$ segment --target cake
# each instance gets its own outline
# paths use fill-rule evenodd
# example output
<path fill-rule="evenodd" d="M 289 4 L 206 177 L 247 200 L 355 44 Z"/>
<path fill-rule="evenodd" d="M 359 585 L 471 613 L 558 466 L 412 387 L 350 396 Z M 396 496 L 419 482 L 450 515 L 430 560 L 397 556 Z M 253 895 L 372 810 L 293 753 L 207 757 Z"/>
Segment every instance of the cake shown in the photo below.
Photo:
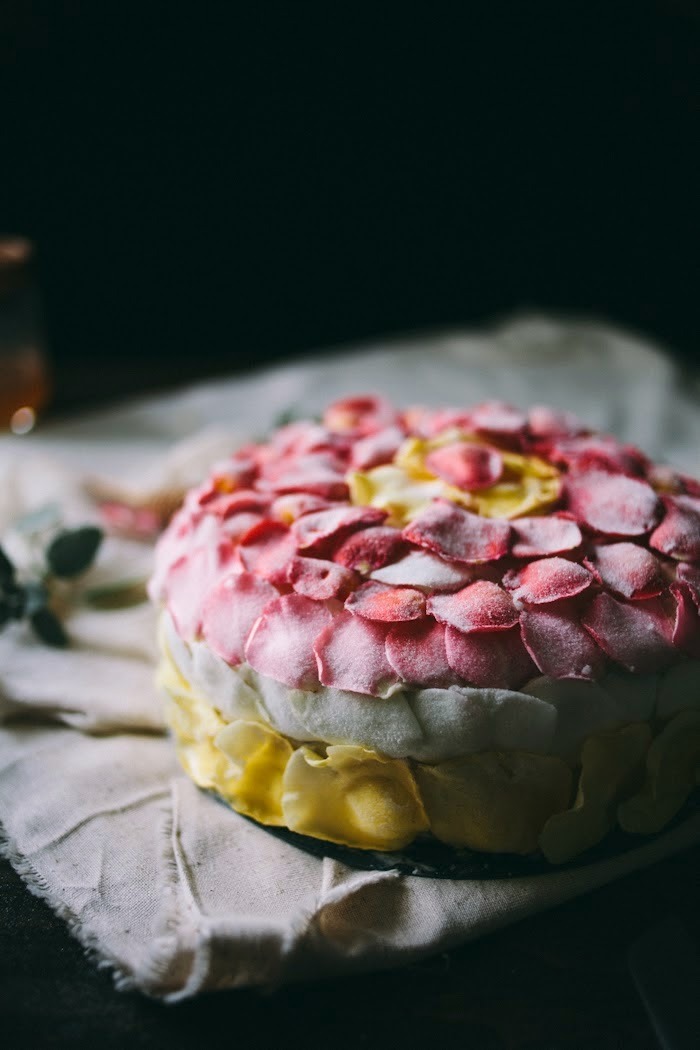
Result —
<path fill-rule="evenodd" d="M 501 854 L 541 854 L 553 864 L 569 861 L 602 840 L 614 826 L 639 836 L 659 832 L 681 810 L 697 784 L 700 767 L 700 482 L 653 463 L 639 450 L 591 429 L 569 414 L 540 406 L 524 412 L 496 401 L 466 409 L 396 408 L 380 397 L 362 396 L 333 402 L 319 421 L 292 421 L 214 465 L 206 481 L 189 492 L 158 543 L 150 593 L 160 608 L 161 681 L 180 762 L 195 783 L 218 794 L 236 811 L 259 822 L 357 849 L 395 852 L 428 835 L 454 848 Z"/>

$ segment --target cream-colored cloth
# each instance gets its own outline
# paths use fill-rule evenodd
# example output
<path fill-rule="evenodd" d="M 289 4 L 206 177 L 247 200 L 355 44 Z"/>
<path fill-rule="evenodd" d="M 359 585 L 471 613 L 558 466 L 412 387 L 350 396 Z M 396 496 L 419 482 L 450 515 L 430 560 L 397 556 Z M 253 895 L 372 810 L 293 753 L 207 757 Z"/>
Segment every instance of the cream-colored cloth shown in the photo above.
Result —
<path fill-rule="evenodd" d="M 21 626 L 0 634 L 0 813 L 5 853 L 32 889 L 45 898 L 98 960 L 112 967 L 120 984 L 174 1001 L 207 989 L 286 981 L 398 964 L 451 946 L 580 894 L 700 840 L 700 816 L 616 859 L 548 875 L 499 880 L 449 881 L 353 870 L 331 860 L 318 860 L 276 839 L 196 789 L 179 770 L 162 722 L 154 681 L 155 613 L 146 606 L 118 612 L 82 612 L 69 623 L 74 647 L 60 652 L 35 643 Z M 316 412 L 330 397 L 376 389 L 403 403 L 466 403 L 493 396 L 522 404 L 545 401 L 570 410 L 688 471 L 700 473 L 700 421 L 697 376 L 681 376 L 664 356 L 633 339 L 600 327 L 529 319 L 486 336 L 441 335 L 300 364 L 151 399 L 41 430 L 34 437 L 0 440 L 0 527 L 24 510 L 58 498 L 69 520 L 81 520 L 91 511 L 80 491 L 80 478 L 88 473 L 119 475 L 142 487 L 184 477 L 191 482 L 230 441 L 264 433 L 282 409 Z M 94 573 L 137 575 L 149 566 L 149 550 L 110 540 Z M 167 456 L 173 441 L 206 431 Z"/>

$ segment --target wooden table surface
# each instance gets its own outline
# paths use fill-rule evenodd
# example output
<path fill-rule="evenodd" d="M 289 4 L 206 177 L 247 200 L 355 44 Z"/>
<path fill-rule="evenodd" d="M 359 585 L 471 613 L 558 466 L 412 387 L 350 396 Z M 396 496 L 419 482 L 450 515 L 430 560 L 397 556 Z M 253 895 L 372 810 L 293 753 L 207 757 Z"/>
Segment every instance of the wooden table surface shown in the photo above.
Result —
<path fill-rule="evenodd" d="M 386 1046 L 520 1050 L 652 1050 L 658 1045 L 633 984 L 626 959 L 630 944 L 664 916 L 679 915 L 695 938 L 700 934 L 700 846 L 543 914 L 531 918 L 458 949 L 400 969 L 313 984 L 305 983 L 268 993 L 251 990 L 220 992 L 168 1007 L 133 993 L 116 992 L 110 975 L 89 961 L 62 921 L 28 891 L 7 863 L 0 863 L 0 1045 L 5 1050 L 48 1047 L 155 1048 L 193 1048 L 215 1032 L 234 1048 L 321 1047 L 333 1050 Z"/>

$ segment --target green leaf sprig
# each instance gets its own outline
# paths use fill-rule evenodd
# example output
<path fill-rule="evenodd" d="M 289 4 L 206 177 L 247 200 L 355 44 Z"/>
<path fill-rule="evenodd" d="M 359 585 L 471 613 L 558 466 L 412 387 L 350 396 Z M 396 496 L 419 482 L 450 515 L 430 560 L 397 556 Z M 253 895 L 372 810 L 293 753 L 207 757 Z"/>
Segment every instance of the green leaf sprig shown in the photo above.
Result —
<path fill-rule="evenodd" d="M 62 529 L 53 536 L 44 551 L 42 562 L 35 577 L 27 579 L 22 578 L 7 553 L 0 546 L 0 630 L 11 621 L 26 620 L 39 638 L 47 644 L 64 648 L 68 643 L 68 636 L 56 611 L 53 600 L 56 581 L 72 581 L 92 565 L 103 539 L 103 531 L 97 526 L 89 525 L 70 529 Z M 26 518 L 21 530 L 35 537 L 44 526 L 45 522 L 30 522 Z"/>

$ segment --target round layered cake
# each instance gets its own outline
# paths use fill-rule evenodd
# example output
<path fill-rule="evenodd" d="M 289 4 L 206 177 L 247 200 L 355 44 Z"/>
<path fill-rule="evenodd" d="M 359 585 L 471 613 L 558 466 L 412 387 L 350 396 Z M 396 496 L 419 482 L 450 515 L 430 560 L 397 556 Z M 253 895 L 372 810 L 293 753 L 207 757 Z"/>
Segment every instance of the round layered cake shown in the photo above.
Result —
<path fill-rule="evenodd" d="M 524 412 L 495 401 L 466 409 L 398 409 L 369 395 L 330 404 L 321 421 L 292 422 L 214 466 L 206 482 L 190 492 L 158 543 L 150 594 L 161 607 L 161 677 L 181 764 L 194 781 L 260 823 L 359 849 L 394 851 L 428 835 L 450 846 L 492 853 L 541 854 L 553 864 L 567 861 L 599 842 L 615 825 L 638 836 L 658 832 L 680 811 L 696 785 L 700 768 L 700 484 L 562 412 L 540 407 Z"/>

